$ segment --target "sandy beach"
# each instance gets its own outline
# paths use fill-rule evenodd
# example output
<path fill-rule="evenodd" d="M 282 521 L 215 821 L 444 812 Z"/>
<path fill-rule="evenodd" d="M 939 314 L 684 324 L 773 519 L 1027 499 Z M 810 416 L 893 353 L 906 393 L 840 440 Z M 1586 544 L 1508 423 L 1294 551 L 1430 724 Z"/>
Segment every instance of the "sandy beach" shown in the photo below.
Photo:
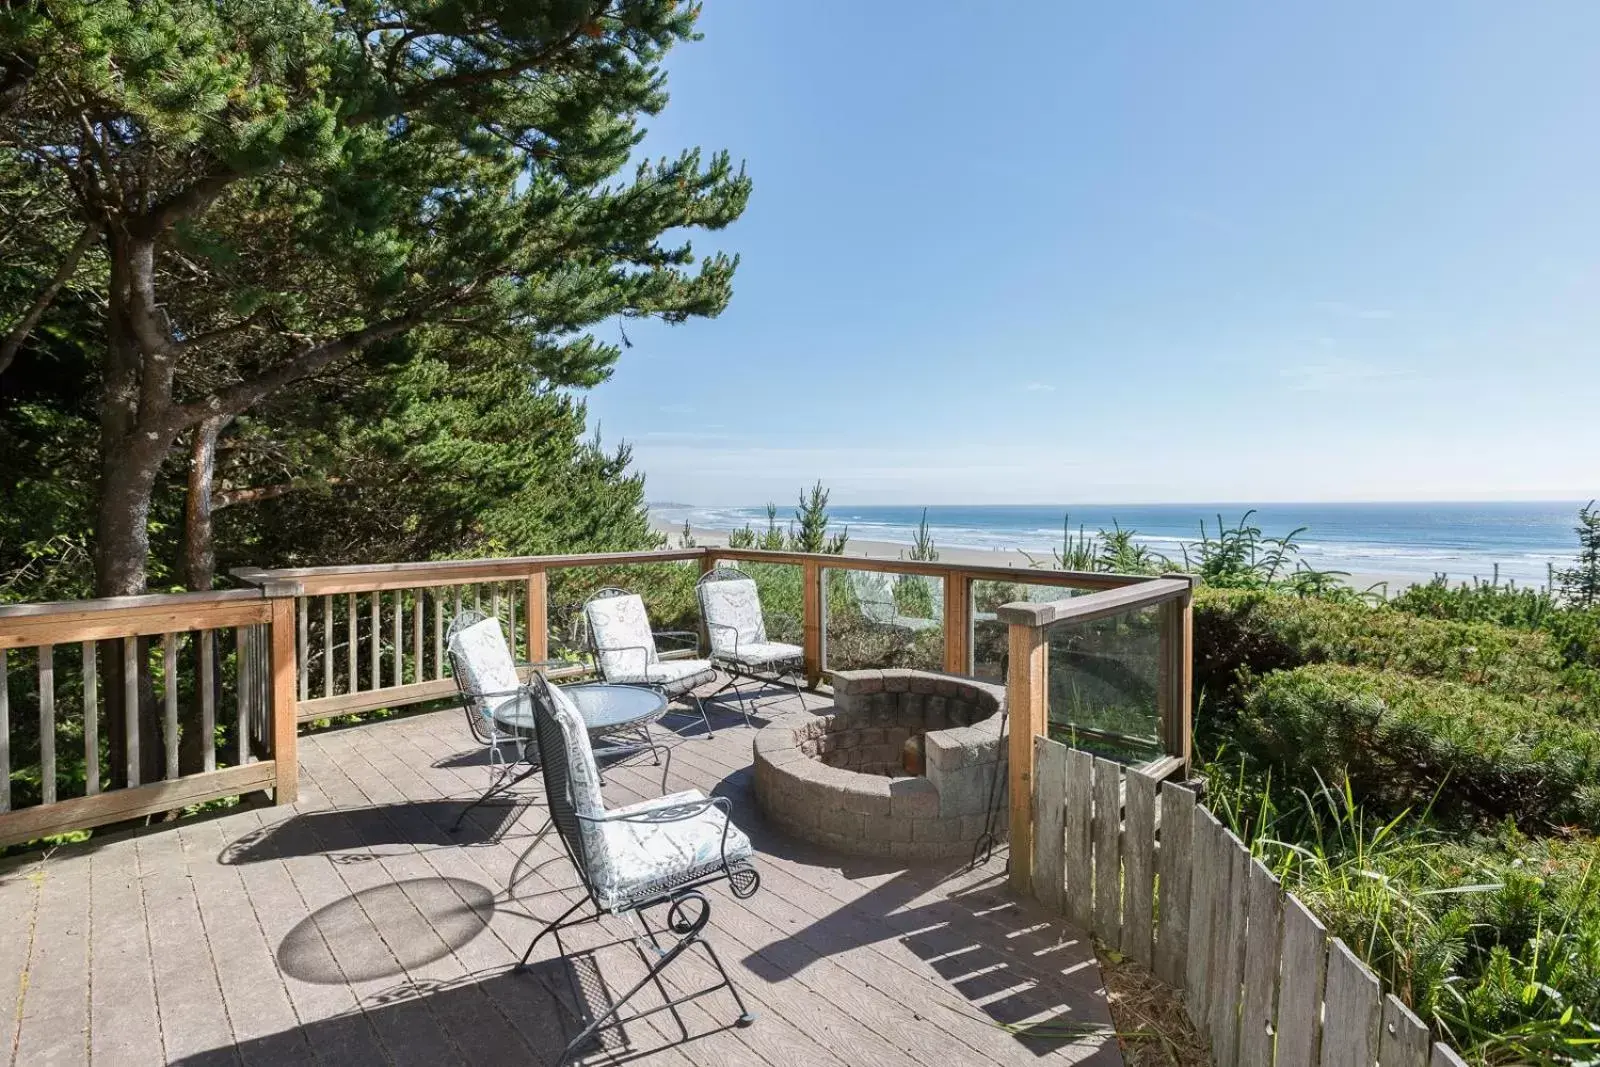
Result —
<path fill-rule="evenodd" d="M 970 565 L 1009 567 L 1022 571 L 1033 569 L 1051 569 L 1052 558 L 1049 552 L 1030 553 L 1015 549 L 982 549 L 957 546 L 936 545 L 940 562 Z M 892 559 L 903 558 L 911 546 L 907 543 L 850 537 L 846 547 L 845 557 Z M 1353 588 L 1364 590 L 1385 583 L 1389 593 L 1394 594 L 1418 582 L 1415 576 L 1369 573 L 1352 573 L 1343 580 Z M 691 527 L 692 535 L 697 544 L 707 546 L 726 545 L 728 531 Z M 654 519 L 651 526 L 677 544 L 682 532 L 682 526 Z"/>

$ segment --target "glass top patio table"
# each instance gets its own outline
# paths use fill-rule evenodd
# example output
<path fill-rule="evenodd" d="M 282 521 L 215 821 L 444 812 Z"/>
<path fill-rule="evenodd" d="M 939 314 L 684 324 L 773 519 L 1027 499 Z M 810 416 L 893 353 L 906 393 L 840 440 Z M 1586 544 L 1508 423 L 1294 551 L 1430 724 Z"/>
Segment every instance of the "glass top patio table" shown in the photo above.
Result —
<path fill-rule="evenodd" d="M 593 740 L 615 733 L 633 732 L 659 719 L 667 709 L 668 702 L 664 695 L 648 687 L 622 684 L 589 683 L 561 687 L 578 709 Z M 495 712 L 495 719 L 507 728 L 532 734 L 534 726 L 531 707 L 526 700 L 518 700 Z"/>

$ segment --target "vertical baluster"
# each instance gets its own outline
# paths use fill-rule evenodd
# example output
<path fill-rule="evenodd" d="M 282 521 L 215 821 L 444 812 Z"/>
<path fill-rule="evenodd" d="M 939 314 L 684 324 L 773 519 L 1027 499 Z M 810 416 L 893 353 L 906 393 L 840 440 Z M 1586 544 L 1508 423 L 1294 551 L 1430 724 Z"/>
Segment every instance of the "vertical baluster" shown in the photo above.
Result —
<path fill-rule="evenodd" d="M 403 639 L 404 590 L 395 590 L 394 597 L 393 642 L 393 685 L 399 686 L 404 684 L 403 655 L 404 644 Z"/>
<path fill-rule="evenodd" d="M 354 592 L 347 594 L 348 620 L 348 644 L 347 653 L 349 678 L 347 692 L 352 693 L 359 691 L 358 670 L 358 651 L 359 647 L 358 632 L 358 605 L 357 596 Z"/>
<path fill-rule="evenodd" d="M 131 788 L 140 784 L 140 734 L 138 680 L 138 637 L 124 637 L 123 642 L 123 703 L 127 785 Z"/>
<path fill-rule="evenodd" d="M 507 585 L 508 619 L 508 643 L 514 658 L 519 648 L 517 629 L 517 608 L 518 592 L 516 582 Z"/>
<path fill-rule="evenodd" d="M 419 683 L 425 680 L 424 659 L 424 590 L 419 587 L 413 591 L 413 619 L 412 624 L 413 664 L 412 681 Z"/>
<path fill-rule="evenodd" d="M 472 588 L 473 596 L 473 605 L 475 611 L 482 613 L 482 589 L 480 584 L 474 583 Z"/>
<path fill-rule="evenodd" d="M 380 642 L 381 630 L 381 592 L 375 590 L 372 594 L 371 613 L 371 630 L 369 638 L 369 655 L 371 668 L 370 689 L 378 689 L 382 687 L 381 674 Z"/>
<path fill-rule="evenodd" d="M 86 783 L 86 795 L 93 796 L 100 791 L 99 745 L 98 736 L 98 700 L 97 661 L 94 642 L 82 642 L 81 655 L 83 682 L 83 712 Z"/>
<path fill-rule="evenodd" d="M 302 701 L 309 699 L 309 600 L 305 597 L 296 597 L 298 621 L 298 699 Z"/>
<path fill-rule="evenodd" d="M 334 696 L 333 633 L 334 625 L 332 595 L 324 595 L 322 615 L 323 627 L 323 697 Z"/>
<path fill-rule="evenodd" d="M 235 631 L 237 675 L 236 694 L 236 765 L 242 766 L 249 762 L 249 737 L 251 706 L 254 698 L 251 649 L 247 628 L 239 627 Z"/>
<path fill-rule="evenodd" d="M 53 644 L 45 644 L 38 647 L 38 667 L 39 735 L 41 770 L 41 802 L 45 804 L 53 803 L 57 800 L 56 789 Z"/>
<path fill-rule="evenodd" d="M 215 724 L 214 631 L 202 630 L 199 636 L 199 680 L 203 750 L 203 770 L 207 772 L 215 770 Z"/>
<path fill-rule="evenodd" d="M 491 614 L 498 624 L 501 620 L 501 606 L 500 587 L 499 583 L 495 583 L 490 586 L 491 594 Z"/>
<path fill-rule="evenodd" d="M 11 804 L 10 773 L 10 742 L 9 737 L 10 725 L 8 668 L 9 650 L 0 647 L 0 812 L 9 811 Z"/>
<path fill-rule="evenodd" d="M 456 585 L 454 595 L 454 613 L 456 617 L 459 617 L 463 609 L 462 586 Z"/>
<path fill-rule="evenodd" d="M 178 651 L 179 634 L 168 633 L 163 636 L 163 655 L 164 735 L 166 766 L 166 779 L 171 780 L 179 777 L 178 698 L 179 692 L 178 667 Z"/>
<path fill-rule="evenodd" d="M 434 617 L 434 677 L 441 680 L 444 676 L 443 625 L 444 595 L 439 588 L 435 588 L 433 597 Z"/>

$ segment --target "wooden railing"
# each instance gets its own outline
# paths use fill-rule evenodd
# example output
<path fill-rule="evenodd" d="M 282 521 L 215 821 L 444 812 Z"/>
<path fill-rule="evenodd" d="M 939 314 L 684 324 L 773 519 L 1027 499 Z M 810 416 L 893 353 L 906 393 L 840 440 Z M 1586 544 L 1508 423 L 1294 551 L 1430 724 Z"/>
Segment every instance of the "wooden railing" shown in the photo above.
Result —
<path fill-rule="evenodd" d="M 295 795 L 292 602 L 265 599 L 256 590 L 0 607 L 0 846 L 174 809 L 267 787 L 286 799 Z M 12 715 L 23 708 L 37 717 L 37 803 L 18 808 L 12 786 Z M 186 690 L 198 743 L 194 755 L 199 767 L 184 768 L 180 756 L 179 709 Z M 215 741 L 219 725 L 232 735 L 229 747 L 219 752 Z M 70 754 L 57 749 L 60 738 L 71 737 L 82 749 Z"/>
<path fill-rule="evenodd" d="M 829 675 L 830 579 L 836 572 L 872 571 L 939 581 L 942 668 L 953 673 L 998 672 L 1005 656 L 975 664 L 974 627 L 1003 638 L 1003 623 L 974 609 L 974 591 L 984 582 L 1108 596 L 1131 587 L 1147 592 L 1160 584 L 1142 577 L 710 547 L 642 552 L 464 560 L 233 572 L 251 588 L 223 592 L 0 607 L 0 846 L 269 788 L 279 802 L 291 802 L 296 792 L 295 731 L 299 723 L 444 699 L 456 692 L 444 650 L 444 632 L 458 611 L 471 606 L 500 618 L 527 660 L 552 658 L 552 615 L 575 611 L 575 603 L 552 604 L 550 581 L 575 568 L 604 568 L 616 584 L 627 584 L 628 569 L 683 565 L 697 576 L 723 561 L 796 568 L 806 672 L 813 687 Z M 37 752 L 12 745 L 19 714 L 38 717 Z M 25 770 L 28 797 L 11 791 L 12 770 Z M 587 668 L 577 661 L 554 676 L 582 674 Z M 74 760 L 62 759 L 61 744 L 73 745 Z"/>
<path fill-rule="evenodd" d="M 1008 709 L 1011 717 L 1008 759 L 1012 886 L 1023 891 L 1032 885 L 1031 861 L 1037 814 L 1033 809 L 1035 761 L 1034 737 L 1049 737 L 1053 718 L 1059 728 L 1069 717 L 1065 712 L 1052 716 L 1051 634 L 1102 620 L 1154 612 L 1157 643 L 1154 670 L 1156 740 L 1164 753 L 1145 768 L 1159 779 L 1186 772 L 1190 763 L 1192 716 L 1192 577 L 1175 575 L 1124 585 L 1085 596 L 1045 603 L 1012 603 L 1000 607 L 995 614 L 1009 629 Z M 1093 736 L 1105 732 L 1079 726 L 1074 732 Z"/>
<path fill-rule="evenodd" d="M 1030 738 L 1035 829 L 1028 854 L 1032 893 L 1048 908 L 1061 913 L 1114 950 L 1135 959 L 1182 993 L 1186 1014 L 1209 1043 L 1218 1067 L 1464 1067 L 1463 1060 L 1445 1044 L 1432 1042 L 1427 1027 L 1393 994 L 1384 995 L 1379 979 L 1292 894 L 1188 788 L 1036 735 Z M 1020 855 L 1013 840 L 1013 872 Z"/>

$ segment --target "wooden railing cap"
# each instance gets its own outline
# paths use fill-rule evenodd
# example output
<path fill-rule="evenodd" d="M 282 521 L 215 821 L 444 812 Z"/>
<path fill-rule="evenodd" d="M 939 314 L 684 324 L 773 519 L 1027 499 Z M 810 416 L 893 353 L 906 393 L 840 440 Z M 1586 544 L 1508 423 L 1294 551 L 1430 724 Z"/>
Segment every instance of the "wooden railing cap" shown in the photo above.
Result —
<path fill-rule="evenodd" d="M 1067 621 L 1086 622 L 1147 607 L 1187 595 L 1193 590 L 1193 579 L 1189 576 L 1173 576 L 1147 580 L 1138 584 L 1050 602 L 1019 602 L 1002 605 L 995 610 L 1000 622 L 1037 628 Z"/>

